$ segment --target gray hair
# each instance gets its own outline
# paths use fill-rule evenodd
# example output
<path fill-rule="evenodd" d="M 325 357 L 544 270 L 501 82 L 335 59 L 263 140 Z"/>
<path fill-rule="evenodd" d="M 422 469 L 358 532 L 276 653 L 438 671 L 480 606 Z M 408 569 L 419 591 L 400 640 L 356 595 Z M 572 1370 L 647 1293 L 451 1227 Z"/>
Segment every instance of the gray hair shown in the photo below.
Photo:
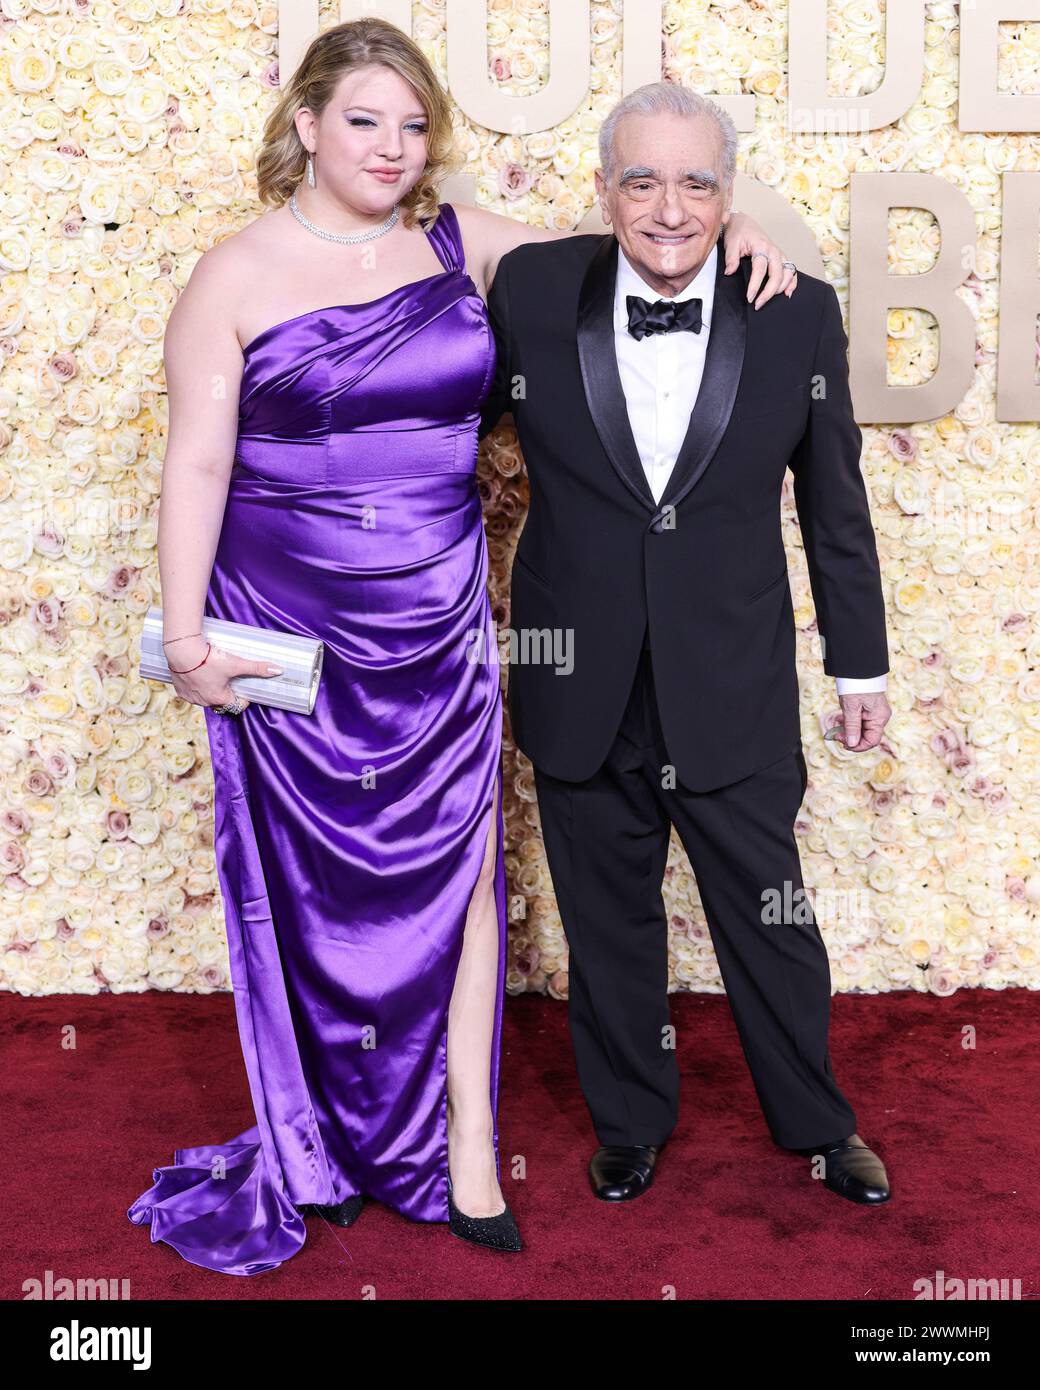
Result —
<path fill-rule="evenodd" d="M 730 185 L 735 177 L 738 134 L 735 124 L 727 112 L 710 98 L 667 80 L 643 85 L 622 98 L 612 109 L 602 123 L 599 134 L 600 164 L 608 181 L 614 170 L 614 136 L 619 121 L 628 114 L 656 114 L 666 112 L 691 118 L 707 115 L 716 122 L 722 142 L 722 179 L 724 187 Z"/>

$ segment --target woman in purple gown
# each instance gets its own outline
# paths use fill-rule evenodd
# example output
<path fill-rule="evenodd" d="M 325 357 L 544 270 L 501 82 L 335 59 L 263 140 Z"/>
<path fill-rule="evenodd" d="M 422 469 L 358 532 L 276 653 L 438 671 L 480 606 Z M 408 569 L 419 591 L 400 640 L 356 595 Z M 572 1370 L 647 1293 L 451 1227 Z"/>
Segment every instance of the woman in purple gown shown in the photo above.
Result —
<path fill-rule="evenodd" d="M 496 1249 L 520 1249 L 515 1223 L 501 1193 L 496 1120 L 507 937 L 500 766 L 502 708 L 476 466 L 479 413 L 496 361 L 483 299 L 500 255 L 523 240 L 552 236 L 493 214 L 436 203 L 435 185 L 451 147 L 451 109 L 421 51 L 397 28 L 365 19 L 328 30 L 312 44 L 267 126 L 259 167 L 261 197 L 279 207 L 204 255 L 171 316 L 165 347 L 170 413 L 159 543 L 167 656 L 179 696 L 204 706 L 215 780 L 215 851 L 226 920 L 235 1006 L 256 1122 L 228 1141 L 178 1149 L 127 1213 L 191 1263 L 242 1276 L 273 1269 L 301 1247 L 311 1211 L 348 1226 L 367 1197 Z M 230 676 L 271 672 L 208 645 L 200 633 L 203 614 L 319 638 L 325 645 L 322 679 L 311 716 L 241 700 L 236 714 Z M 743 246 L 771 245 L 745 227 Z"/>

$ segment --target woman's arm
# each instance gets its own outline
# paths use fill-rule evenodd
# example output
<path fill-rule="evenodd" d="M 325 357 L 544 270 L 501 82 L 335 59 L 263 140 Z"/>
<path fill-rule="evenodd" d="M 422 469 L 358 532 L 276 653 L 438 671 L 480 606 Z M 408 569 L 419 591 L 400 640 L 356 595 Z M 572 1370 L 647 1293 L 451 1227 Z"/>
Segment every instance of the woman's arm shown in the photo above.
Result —
<path fill-rule="evenodd" d="M 485 300 L 500 259 L 509 251 L 527 242 L 557 240 L 583 234 L 579 229 L 556 230 L 534 227 L 502 214 L 470 205 L 455 203 L 470 273 Z M 733 211 L 725 225 L 723 235 L 726 254 L 725 274 L 734 274 L 742 257 L 754 254 L 747 297 L 749 303 L 759 295 L 755 308 L 759 307 L 780 291 L 791 297 L 797 286 L 797 272 L 783 266 L 785 255 L 769 238 L 756 221 L 747 215 Z"/>
<path fill-rule="evenodd" d="M 578 234 L 577 230 L 558 231 L 531 226 L 508 216 L 468 204 L 454 203 L 463 239 L 467 268 L 482 295 L 486 300 L 500 259 L 515 247 L 529 242 L 558 240 Z"/>
<path fill-rule="evenodd" d="M 239 392 L 244 359 L 231 314 L 239 272 L 234 256 L 224 243 L 203 254 L 169 316 L 164 341 L 164 361 L 169 407 L 168 435 L 163 465 L 158 530 L 158 555 L 162 600 L 164 652 L 171 670 L 184 671 L 206 662 L 187 676 L 173 680 L 178 695 L 195 703 L 210 704 L 236 698 L 227 680 L 234 674 L 267 674 L 270 663 L 248 662 L 214 647 L 207 658 L 207 642 L 200 635 L 207 593 L 221 528 L 237 440 Z"/>

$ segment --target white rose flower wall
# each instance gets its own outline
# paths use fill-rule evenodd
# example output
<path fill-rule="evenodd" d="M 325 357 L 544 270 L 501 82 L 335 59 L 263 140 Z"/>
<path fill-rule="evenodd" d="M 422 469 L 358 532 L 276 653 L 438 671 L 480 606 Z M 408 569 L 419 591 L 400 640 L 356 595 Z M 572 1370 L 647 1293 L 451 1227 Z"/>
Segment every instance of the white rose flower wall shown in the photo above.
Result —
<path fill-rule="evenodd" d="M 140 0 L 67 7 L 5 2 L 0 20 L 4 196 L 0 233 L 0 618 L 4 631 L 0 668 L 0 934 L 0 987 L 26 995 L 231 988 L 213 850 L 213 781 L 202 711 L 137 673 L 143 615 L 161 601 L 155 543 L 166 411 L 161 345 L 167 316 L 200 254 L 259 214 L 253 162 L 265 116 L 278 97 L 278 5 L 247 0 Z M 787 0 L 671 0 L 663 6 L 663 77 L 711 94 L 753 96 L 755 129 L 741 135 L 740 169 L 782 197 L 812 230 L 827 276 L 847 306 L 851 179 L 860 172 L 925 172 L 952 185 L 970 202 L 978 228 L 972 272 L 958 292 L 977 324 L 971 388 L 947 415 L 920 423 L 864 424 L 864 464 L 888 604 L 893 720 L 878 751 L 859 757 L 820 736 L 837 709 L 833 680 L 823 672 L 790 474 L 781 501 L 795 607 L 808 787 L 796 829 L 837 991 L 950 993 L 966 987 L 1040 986 L 1040 678 L 1035 617 L 1040 584 L 1040 432 L 1034 422 L 1002 423 L 996 409 L 1002 177 L 1040 170 L 1040 136 L 963 131 L 957 124 L 958 5 L 926 5 L 924 79 L 914 104 L 887 127 L 857 133 L 808 135 L 788 129 Z M 583 105 L 553 129 L 511 135 L 482 128 L 459 109 L 456 137 L 479 204 L 540 226 L 574 228 L 593 206 L 598 124 L 622 93 L 621 3 L 592 2 L 590 85 Z M 567 949 L 541 841 L 532 770 L 506 726 L 503 808 L 511 932 L 508 990 L 567 996 Z M 484 442 L 479 463 L 495 615 L 505 643 L 511 561 L 528 499 L 515 431 L 504 425 Z M 550 75 L 551 35 L 546 0 L 491 0 L 487 8 L 490 79 L 515 96 L 537 92 Z M 723 990 L 693 875 L 674 831 L 665 882 L 673 990 Z M 830 89 L 852 97 L 879 84 L 886 64 L 876 7 L 861 0 L 829 0 L 828 52 Z M 888 314 L 889 383 L 914 387 L 935 372 L 942 344 L 931 316 L 909 307 Z M 889 218 L 888 272 L 916 276 L 934 264 L 940 237 L 926 209 L 895 209 Z M 1011 21 L 1001 27 L 1000 90 L 1040 92 L 1038 26 Z M 446 81 L 446 5 L 417 0 L 412 33 Z M 320 4 L 320 25 L 339 22 L 339 5 Z"/>

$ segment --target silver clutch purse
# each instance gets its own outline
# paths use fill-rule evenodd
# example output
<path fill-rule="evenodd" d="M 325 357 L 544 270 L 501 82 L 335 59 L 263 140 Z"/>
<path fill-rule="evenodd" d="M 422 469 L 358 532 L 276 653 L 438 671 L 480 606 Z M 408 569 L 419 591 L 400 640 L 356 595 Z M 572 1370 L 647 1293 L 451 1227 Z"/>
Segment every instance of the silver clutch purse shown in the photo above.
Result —
<path fill-rule="evenodd" d="M 202 632 L 205 639 L 227 651 L 249 660 L 264 661 L 283 667 L 282 674 L 268 677 L 236 676 L 230 681 L 231 689 L 251 701 L 308 715 L 313 711 L 323 663 L 324 643 L 320 640 L 292 633 L 203 616 Z M 153 606 L 147 612 L 142 630 L 140 648 L 140 672 L 142 678 L 170 682 L 172 677 L 164 652 L 162 608 Z"/>

